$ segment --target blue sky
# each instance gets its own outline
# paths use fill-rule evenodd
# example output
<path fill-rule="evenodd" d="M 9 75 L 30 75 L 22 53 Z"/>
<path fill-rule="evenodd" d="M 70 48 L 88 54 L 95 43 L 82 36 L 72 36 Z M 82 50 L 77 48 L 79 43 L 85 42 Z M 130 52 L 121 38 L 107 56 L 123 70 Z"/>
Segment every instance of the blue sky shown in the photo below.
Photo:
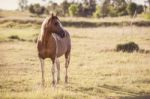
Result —
<path fill-rule="evenodd" d="M 0 9 L 14 10 L 18 8 L 18 0 L 0 0 Z M 39 3 L 43 5 L 47 3 L 43 1 L 49 1 L 47 0 L 28 0 L 28 4 L 35 3 Z M 131 0 L 139 4 L 144 4 L 144 1 L 146 0 Z M 59 3 L 60 3 L 64 0 L 51 0 L 51 1 Z M 78 1 L 79 0 L 77 0 L 77 1 Z"/>

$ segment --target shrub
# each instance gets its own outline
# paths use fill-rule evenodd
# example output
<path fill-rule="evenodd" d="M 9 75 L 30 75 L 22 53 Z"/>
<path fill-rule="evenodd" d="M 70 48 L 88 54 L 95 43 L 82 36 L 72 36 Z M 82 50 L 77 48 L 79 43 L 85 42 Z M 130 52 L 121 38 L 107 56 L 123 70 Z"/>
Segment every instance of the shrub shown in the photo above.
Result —
<path fill-rule="evenodd" d="M 117 15 L 117 9 L 115 7 L 111 6 L 109 6 L 109 16 L 114 17 L 118 16 Z"/>
<path fill-rule="evenodd" d="M 79 8 L 78 10 L 78 5 L 76 4 L 71 4 L 69 7 L 69 14 L 72 16 L 77 16 L 78 12 Z"/>
<path fill-rule="evenodd" d="M 101 16 L 101 11 L 100 6 L 96 6 L 96 11 L 93 13 L 93 17 L 98 18 L 102 17 Z"/>
<path fill-rule="evenodd" d="M 116 51 L 128 52 L 132 52 L 137 51 L 135 52 L 139 51 L 139 47 L 138 44 L 137 44 L 133 42 L 129 42 L 129 43 L 122 44 L 118 44 L 116 47 Z"/>
<path fill-rule="evenodd" d="M 20 40 L 20 38 L 16 35 L 12 35 L 7 38 L 12 39 Z"/>
<path fill-rule="evenodd" d="M 133 16 L 137 8 L 137 7 L 136 3 L 135 3 L 131 2 L 133 3 L 128 4 L 127 9 L 128 14 L 132 16 Z"/>
<path fill-rule="evenodd" d="M 20 37 L 16 35 L 12 35 L 7 38 L 20 41 L 27 41 L 24 39 L 18 38 Z"/>

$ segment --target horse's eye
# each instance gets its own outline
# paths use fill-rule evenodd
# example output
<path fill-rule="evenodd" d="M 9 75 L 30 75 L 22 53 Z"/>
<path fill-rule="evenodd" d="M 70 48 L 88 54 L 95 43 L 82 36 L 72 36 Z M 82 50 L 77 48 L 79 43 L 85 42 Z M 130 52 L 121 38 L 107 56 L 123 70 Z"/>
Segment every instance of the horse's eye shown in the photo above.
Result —
<path fill-rule="evenodd" d="M 56 22 L 55 25 L 56 26 L 59 24 Z"/>

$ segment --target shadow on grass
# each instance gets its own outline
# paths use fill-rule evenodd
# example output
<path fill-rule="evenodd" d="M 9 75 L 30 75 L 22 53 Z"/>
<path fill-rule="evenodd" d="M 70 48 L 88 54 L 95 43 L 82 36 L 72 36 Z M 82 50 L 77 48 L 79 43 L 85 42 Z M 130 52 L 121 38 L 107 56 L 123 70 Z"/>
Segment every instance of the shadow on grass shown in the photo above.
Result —
<path fill-rule="evenodd" d="M 103 89 L 106 90 L 107 90 L 114 93 L 124 95 L 135 96 L 139 94 L 128 90 L 124 90 L 121 88 L 117 86 L 113 86 L 104 84 L 103 86 L 98 86 L 98 87 Z"/>
<path fill-rule="evenodd" d="M 120 97 L 120 99 L 150 99 L 150 95 L 145 95 L 141 96 L 132 96 Z"/>
<path fill-rule="evenodd" d="M 140 93 L 133 92 L 129 90 L 125 90 L 117 86 L 103 85 L 104 86 L 99 86 L 100 88 L 104 88 L 104 89 L 114 92 L 112 93 L 116 93 L 124 96 L 119 97 L 119 99 L 150 99 L 150 95 L 146 94 L 145 95 L 141 95 Z"/>

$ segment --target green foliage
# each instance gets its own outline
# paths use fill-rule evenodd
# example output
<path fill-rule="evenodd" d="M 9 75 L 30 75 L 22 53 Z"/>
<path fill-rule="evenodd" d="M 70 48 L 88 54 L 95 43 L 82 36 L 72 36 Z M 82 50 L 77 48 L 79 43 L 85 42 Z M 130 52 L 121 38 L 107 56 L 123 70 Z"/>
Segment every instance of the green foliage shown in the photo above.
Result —
<path fill-rule="evenodd" d="M 65 12 L 64 14 L 64 9 L 62 4 L 58 5 L 59 4 L 53 2 L 46 7 L 47 11 L 45 12 L 49 12 L 47 13 L 48 15 L 49 13 L 50 12 L 57 13 L 57 15 L 62 16 L 64 16 Z M 69 8 L 64 8 L 67 9 Z M 67 13 L 67 12 L 66 11 L 66 13 Z"/>
<path fill-rule="evenodd" d="M 101 16 L 101 10 L 100 6 L 97 5 L 96 7 L 96 11 L 93 13 L 93 17 L 98 18 L 102 17 Z"/>
<path fill-rule="evenodd" d="M 69 15 L 72 16 L 77 16 L 78 14 L 78 9 L 79 11 L 78 6 L 77 4 L 71 4 L 69 7 Z"/>
<path fill-rule="evenodd" d="M 63 15 L 69 14 L 68 13 L 68 9 L 70 5 L 67 1 L 68 0 L 64 0 L 61 4 L 62 9 L 63 11 Z"/>
<path fill-rule="evenodd" d="M 29 7 L 29 12 L 35 14 L 39 16 L 39 15 L 44 14 L 45 10 L 45 7 L 41 6 L 39 5 L 41 4 L 36 4 L 32 5 L 32 3 Z"/>
<path fill-rule="evenodd" d="M 102 5 L 101 10 L 102 8 L 101 12 L 103 16 L 103 17 L 108 16 L 115 17 L 120 16 L 127 15 L 127 11 L 126 10 L 127 4 L 125 0 L 113 0 L 113 2 L 112 2 L 109 0 L 105 0 Z"/>
<path fill-rule="evenodd" d="M 115 7 L 111 6 L 109 6 L 109 11 L 108 15 L 112 17 L 116 17 L 117 15 L 117 9 Z"/>
<path fill-rule="evenodd" d="M 132 2 L 129 4 L 128 3 L 127 10 L 128 14 L 132 16 L 133 16 L 137 8 L 137 4 Z"/>

